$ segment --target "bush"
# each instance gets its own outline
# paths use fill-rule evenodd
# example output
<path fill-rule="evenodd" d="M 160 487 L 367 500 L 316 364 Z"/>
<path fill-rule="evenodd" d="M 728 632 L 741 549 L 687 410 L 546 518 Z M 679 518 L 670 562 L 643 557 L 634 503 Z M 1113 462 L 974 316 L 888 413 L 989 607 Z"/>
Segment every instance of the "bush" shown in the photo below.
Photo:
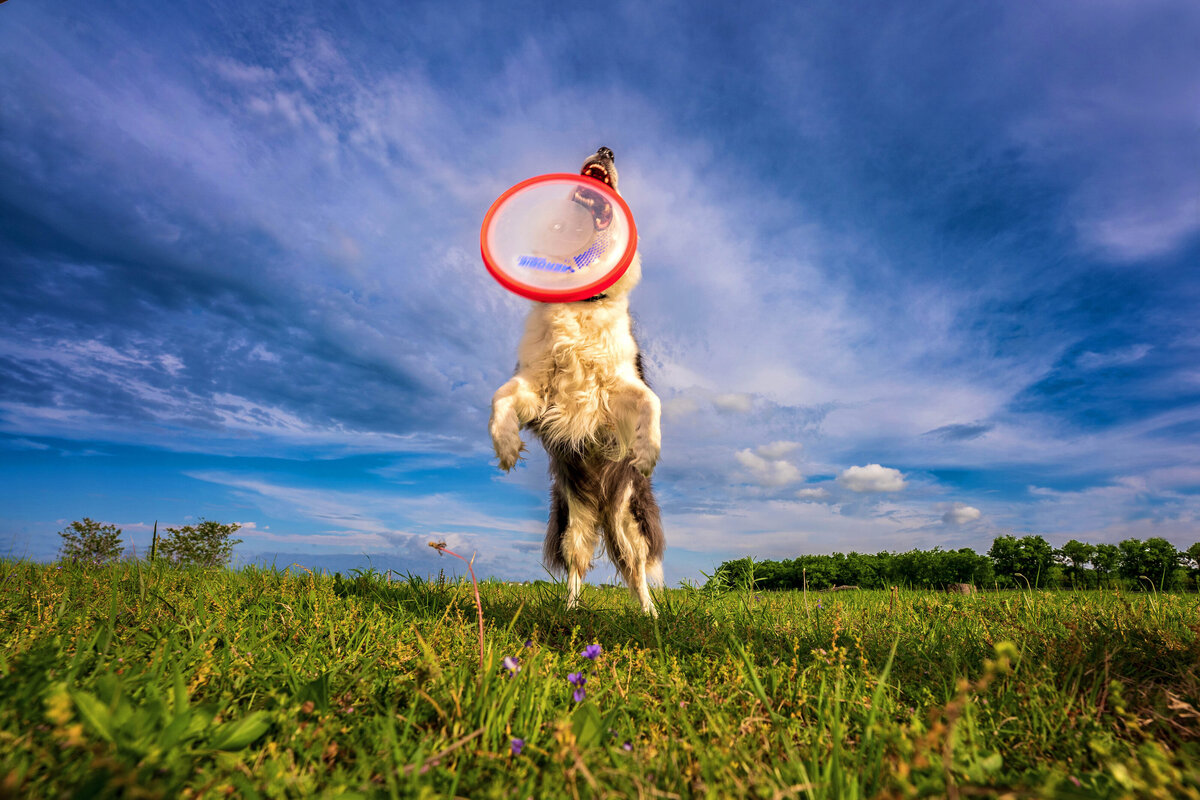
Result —
<path fill-rule="evenodd" d="M 185 526 L 181 528 L 166 528 L 167 537 L 160 542 L 158 550 L 163 556 L 180 564 L 193 564 L 203 566 L 226 565 L 232 556 L 232 548 L 243 540 L 230 538 L 241 526 L 236 523 L 226 524 L 202 519 L 199 524 Z"/>
<path fill-rule="evenodd" d="M 113 525 L 103 525 L 86 517 L 81 521 L 76 521 L 58 534 L 63 540 L 59 555 L 62 560 L 93 563 L 103 563 L 118 559 L 122 553 L 121 530 Z"/>

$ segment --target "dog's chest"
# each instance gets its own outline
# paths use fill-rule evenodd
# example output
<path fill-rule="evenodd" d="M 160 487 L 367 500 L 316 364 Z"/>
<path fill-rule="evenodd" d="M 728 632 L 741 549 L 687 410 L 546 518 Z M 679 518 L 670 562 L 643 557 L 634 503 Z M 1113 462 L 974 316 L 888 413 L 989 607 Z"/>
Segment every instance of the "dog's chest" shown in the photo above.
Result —
<path fill-rule="evenodd" d="M 583 310 L 567 308 L 543 315 L 535 335 L 529 341 L 539 352 L 523 353 L 531 364 L 535 364 L 544 413 L 550 416 L 591 416 L 593 424 L 604 424 L 600 417 L 607 409 L 609 396 L 632 372 L 637 352 L 627 313 L 615 313 L 610 309 Z"/>

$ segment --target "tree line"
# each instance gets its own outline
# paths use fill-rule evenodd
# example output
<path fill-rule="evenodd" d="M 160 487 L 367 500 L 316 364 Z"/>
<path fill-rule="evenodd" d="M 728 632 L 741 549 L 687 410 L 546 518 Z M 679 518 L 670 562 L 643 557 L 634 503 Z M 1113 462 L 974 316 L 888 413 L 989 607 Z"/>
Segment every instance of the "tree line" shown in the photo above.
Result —
<path fill-rule="evenodd" d="M 708 579 L 707 587 L 747 586 L 759 589 L 824 589 L 845 585 L 869 589 L 899 586 L 938 588 L 963 582 L 986 588 L 1096 588 L 1117 587 L 1168 590 L 1200 587 L 1200 541 L 1181 551 L 1163 538 L 1127 539 L 1117 544 L 1093 544 L 1072 540 L 1056 549 L 1041 535 L 1016 536 L 1006 535 L 994 539 L 986 556 L 969 548 L 918 550 L 903 552 L 856 553 L 800 556 L 793 559 L 759 561 L 748 557 L 722 563 Z"/>
<path fill-rule="evenodd" d="M 895 586 L 939 588 L 958 583 L 1001 588 L 1094 588 L 1117 587 L 1165 590 L 1200 589 L 1200 541 L 1181 551 L 1164 538 L 1127 539 L 1116 544 L 1090 544 L 1072 539 L 1056 550 L 1042 535 L 1005 536 L 996 537 L 985 556 L 969 548 L 918 550 L 894 552 L 803 555 L 791 560 L 758 560 L 748 557 L 722 563 L 708 579 L 707 587 L 748 586 L 758 589 L 823 589 L 847 585 L 868 589 Z M 242 541 L 232 537 L 241 526 L 203 519 L 195 525 L 166 528 L 163 538 L 156 533 L 148 556 L 182 564 L 221 566 L 229 563 L 233 547 Z M 120 528 L 84 518 L 61 531 L 60 559 L 89 564 L 107 563 L 126 555 Z"/>
<path fill-rule="evenodd" d="M 206 566 L 224 566 L 231 560 L 233 547 L 242 540 L 233 538 L 233 534 L 242 527 L 236 523 L 226 524 L 201 518 L 198 524 L 165 528 L 165 536 L 159 538 L 156 522 L 150 551 L 147 555 L 151 560 L 160 558 L 179 564 Z M 85 564 L 102 564 L 117 560 L 124 555 L 137 556 L 132 548 L 127 552 L 123 542 L 121 529 L 111 524 L 105 525 L 85 517 L 80 521 L 75 521 L 58 533 L 61 540 L 59 555 L 60 560 Z"/>

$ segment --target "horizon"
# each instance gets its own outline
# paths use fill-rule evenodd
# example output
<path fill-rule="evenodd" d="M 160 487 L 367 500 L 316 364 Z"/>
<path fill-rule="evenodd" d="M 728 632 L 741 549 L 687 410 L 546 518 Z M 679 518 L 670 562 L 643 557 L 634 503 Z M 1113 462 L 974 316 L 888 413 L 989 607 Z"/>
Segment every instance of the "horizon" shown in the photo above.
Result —
<path fill-rule="evenodd" d="M 1200 5 L 1168 0 L 1139 4 L 913 4 L 847 9 L 833 2 L 739 13 L 718 4 L 616 4 L 605 13 L 603 47 L 580 41 L 595 15 L 563 6 L 307 5 L 0 3 L 0 260 L 5 272 L 0 358 L 0 554 L 46 561 L 58 553 L 58 530 L 85 516 L 119 527 L 142 549 L 152 530 L 206 518 L 242 524 L 237 561 L 303 557 L 305 565 L 395 563 L 430 572 L 446 564 L 426 544 L 441 539 L 498 579 L 538 579 L 549 484 L 544 452 L 526 433 L 528 460 L 506 476 L 497 470 L 486 428 L 491 393 L 509 376 L 528 304 L 490 279 L 477 252 L 480 221 L 503 189 L 535 174 L 572 171 L 601 144 L 615 150 L 623 195 L 637 221 L 645 275 L 630 299 L 650 383 L 663 401 L 663 454 L 654 476 L 667 538 L 667 586 L 743 557 L 986 547 L 997 535 L 1041 535 L 1054 545 L 1163 537 L 1182 550 L 1200 538 L 1200 147 L 1198 138 Z M 615 571 L 603 560 L 588 577 L 606 582 Z"/>

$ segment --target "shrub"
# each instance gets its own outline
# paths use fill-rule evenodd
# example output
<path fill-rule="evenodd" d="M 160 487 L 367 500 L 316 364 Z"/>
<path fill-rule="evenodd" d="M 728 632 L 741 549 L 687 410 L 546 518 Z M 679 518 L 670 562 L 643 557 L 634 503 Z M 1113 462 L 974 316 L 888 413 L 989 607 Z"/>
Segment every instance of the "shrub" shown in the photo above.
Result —
<path fill-rule="evenodd" d="M 230 538 L 241 526 L 236 523 L 227 524 L 201 519 L 200 524 L 174 528 L 170 527 L 166 528 L 167 536 L 159 543 L 158 550 L 163 556 L 181 564 L 192 564 L 204 566 L 226 565 L 232 556 L 232 548 L 243 540 Z"/>
<path fill-rule="evenodd" d="M 122 551 L 121 530 L 114 525 L 103 525 L 85 516 L 82 521 L 74 521 L 59 534 L 63 541 L 59 554 L 61 559 L 80 562 L 102 563 L 114 560 L 120 557 Z"/>

